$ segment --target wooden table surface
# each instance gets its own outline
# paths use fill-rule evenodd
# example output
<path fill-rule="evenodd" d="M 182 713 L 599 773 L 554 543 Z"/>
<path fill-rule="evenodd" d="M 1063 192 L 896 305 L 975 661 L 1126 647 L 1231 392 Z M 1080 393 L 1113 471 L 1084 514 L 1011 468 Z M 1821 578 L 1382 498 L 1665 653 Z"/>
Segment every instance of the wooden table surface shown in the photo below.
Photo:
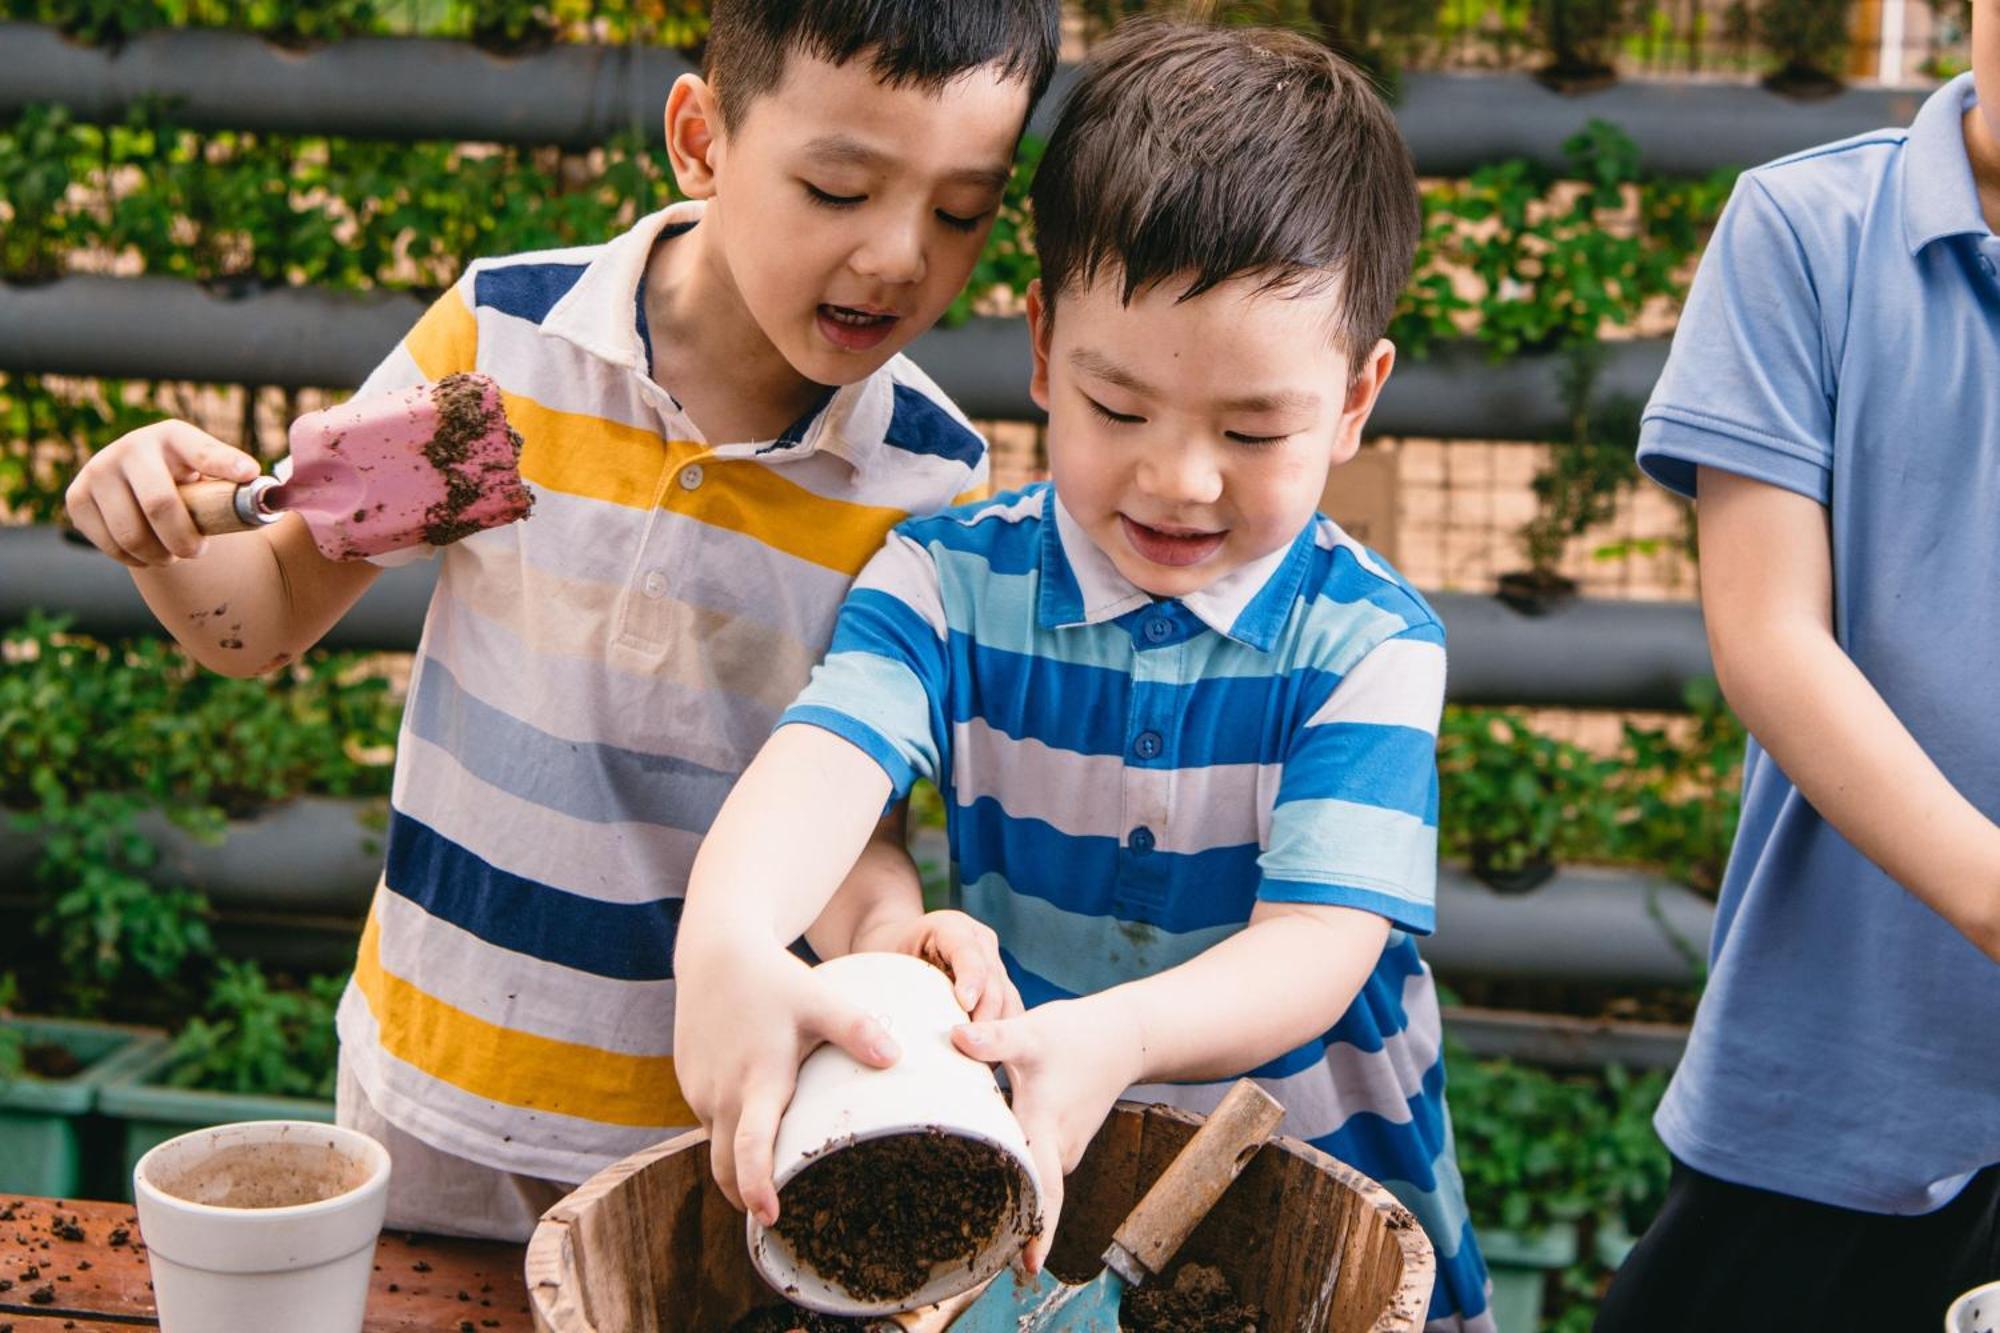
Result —
<path fill-rule="evenodd" d="M 0 1195 L 0 1333 L 125 1333 L 157 1325 L 144 1247 L 132 1205 Z M 523 1246 L 385 1231 L 378 1244 L 363 1333 L 530 1333 L 533 1327 L 523 1279 Z"/>

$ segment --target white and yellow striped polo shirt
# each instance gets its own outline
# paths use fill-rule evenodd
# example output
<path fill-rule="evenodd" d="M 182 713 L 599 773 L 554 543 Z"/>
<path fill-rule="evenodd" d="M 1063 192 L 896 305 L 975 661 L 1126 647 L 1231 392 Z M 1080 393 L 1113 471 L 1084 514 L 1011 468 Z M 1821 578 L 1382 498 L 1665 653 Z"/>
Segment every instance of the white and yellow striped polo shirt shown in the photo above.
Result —
<path fill-rule="evenodd" d="M 495 378 L 523 441 L 522 474 L 536 496 L 531 519 L 444 548 L 400 735 L 386 863 L 338 1022 L 345 1056 L 371 1102 L 394 1124 L 440 1149 L 509 1171 L 574 1181 L 694 1120 L 674 1080 L 672 952 L 682 893 L 698 843 L 728 791 L 820 658 L 851 580 L 897 522 L 984 490 L 985 445 L 931 381 L 901 356 L 863 382 L 842 388 L 777 441 L 708 445 L 650 372 L 640 292 L 649 254 L 664 230 L 698 223 L 699 205 L 675 205 L 607 244 L 476 262 L 361 388 L 364 395 L 472 369 Z"/>

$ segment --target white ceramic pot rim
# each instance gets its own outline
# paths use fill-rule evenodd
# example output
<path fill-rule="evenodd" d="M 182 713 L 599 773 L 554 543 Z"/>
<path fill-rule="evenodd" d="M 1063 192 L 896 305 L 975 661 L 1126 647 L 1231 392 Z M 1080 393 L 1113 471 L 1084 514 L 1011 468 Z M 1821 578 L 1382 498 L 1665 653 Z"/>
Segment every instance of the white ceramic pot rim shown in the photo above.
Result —
<path fill-rule="evenodd" d="M 385 1188 L 390 1166 L 388 1151 L 376 1140 L 361 1132 L 319 1122 L 287 1120 L 237 1122 L 194 1130 L 165 1141 L 148 1150 L 133 1167 L 134 1186 L 168 1208 L 194 1215 L 222 1219 L 251 1219 L 273 1221 L 308 1218 L 349 1208 L 357 1197 Z M 188 1141 L 246 1128 L 266 1129 L 292 1128 L 316 1134 L 331 1133 L 343 1144 L 352 1147 L 368 1164 L 368 1174 L 362 1182 L 348 1190 L 324 1199 L 301 1204 L 252 1209 L 205 1204 L 165 1192 L 151 1181 L 148 1169 L 155 1158 Z M 271 1141 L 264 1137 L 241 1139 L 245 1144 Z"/>
<path fill-rule="evenodd" d="M 880 1126 L 831 1139 L 809 1156 L 799 1158 L 773 1177 L 773 1187 L 779 1191 L 807 1168 L 839 1152 L 866 1142 L 892 1137 L 935 1136 L 963 1139 L 989 1148 L 1014 1166 L 1016 1176 L 1033 1214 L 1039 1215 L 1041 1202 L 1039 1184 L 1032 1162 L 1021 1157 L 1010 1145 L 982 1131 L 936 1123 L 914 1123 Z"/>
<path fill-rule="evenodd" d="M 1953 1301 L 1945 1316 L 1944 1325 L 1945 1333 L 1959 1333 L 1961 1316 L 1970 1306 L 1973 1301 L 1991 1298 L 2000 1303 L 2000 1280 L 1981 1285 L 1963 1293 Z M 1995 1311 L 1995 1327 L 2000 1327 L 2000 1310 Z"/>

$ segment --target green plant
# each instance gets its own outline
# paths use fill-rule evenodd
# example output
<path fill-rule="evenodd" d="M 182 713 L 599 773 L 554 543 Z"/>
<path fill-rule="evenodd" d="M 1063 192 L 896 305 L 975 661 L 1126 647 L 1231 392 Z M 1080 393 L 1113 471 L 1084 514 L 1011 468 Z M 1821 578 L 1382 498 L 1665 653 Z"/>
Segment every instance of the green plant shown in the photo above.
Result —
<path fill-rule="evenodd" d="M 0 802 L 16 825 L 41 839 L 36 929 L 52 946 L 27 972 L 39 1007 L 72 1013 L 152 1014 L 208 960 L 207 902 L 184 888 L 152 884 L 155 849 L 135 821 L 155 811 L 196 834 L 217 835 L 225 818 L 304 791 L 354 795 L 385 795 L 400 709 L 387 684 L 352 656 L 320 655 L 261 680 L 232 680 L 200 671 L 175 647 L 153 639 L 115 646 L 67 632 L 61 622 L 38 616 L 0 636 Z"/>
<path fill-rule="evenodd" d="M 81 240 L 64 205 L 76 174 L 77 146 L 85 136 L 62 107 L 29 106 L 0 137 L 0 181 L 6 184 L 0 196 L 6 210 L 6 225 L 0 229 L 0 270 L 13 279 L 45 279 L 60 273 L 66 254 Z"/>
<path fill-rule="evenodd" d="M 1602 342 L 1578 343 L 1568 348 L 1562 374 L 1562 391 L 1571 425 L 1569 440 L 1550 444 L 1546 460 L 1530 482 L 1538 503 L 1537 512 L 1520 530 L 1521 543 L 1531 570 L 1546 580 L 1552 578 L 1570 540 L 1615 517 L 1619 501 L 1638 479 L 1634 460 L 1641 405 L 1631 401 L 1592 402 L 1603 351 Z"/>
<path fill-rule="evenodd" d="M 1690 733 L 1686 742 L 1676 741 L 1667 728 L 1625 724 L 1623 754 L 1615 772 L 1614 788 L 1625 811 L 1614 840 L 1620 859 L 1662 865 L 1672 877 L 1711 897 L 1719 890 L 1740 815 L 1740 788 L 1747 733 L 1728 707 L 1712 678 L 1692 682 L 1686 690 Z"/>
<path fill-rule="evenodd" d="M 302 987 L 274 987 L 255 962 L 221 962 L 202 1015 L 193 1019 L 176 1035 L 167 1081 L 174 1086 L 232 1093 L 329 1099 L 333 1096 L 336 1073 L 335 1013 L 347 980 L 344 975 L 310 977 Z"/>
<path fill-rule="evenodd" d="M 1437 754 L 1441 785 L 1440 840 L 1445 852 L 1467 858 L 1475 875 L 1498 887 L 1532 887 L 1554 862 L 1588 855 L 1608 845 L 1618 816 L 1617 802 L 1608 785 L 1612 765 L 1578 746 L 1536 733 L 1520 714 L 1506 711 L 1449 707 L 1444 713 Z"/>
<path fill-rule="evenodd" d="M 1780 63 L 1765 82 L 1775 90 L 1807 94 L 1822 94 L 1836 91 L 1841 86 L 1840 71 L 1849 43 L 1848 6 L 1819 0 L 1760 0 L 1754 5 L 1737 0 L 1725 14 L 1725 28 L 1733 34 L 1750 34 Z"/>
<path fill-rule="evenodd" d="M 12 972 L 0 973 L 0 1087 L 21 1075 L 25 1068 L 25 1038 L 19 1030 L 6 1024 L 4 1020 L 12 1016 L 13 1009 L 18 1000 L 18 980 Z"/>
<path fill-rule="evenodd" d="M 1543 79 L 1566 86 L 1609 80 L 1613 73 L 1609 58 L 1613 46 L 1630 21 L 1628 0 L 1534 0 L 1529 10 L 1532 27 L 1551 59 L 1541 73 Z"/>
<path fill-rule="evenodd" d="M 1503 1060 L 1474 1060 L 1449 1038 L 1446 1044 L 1447 1084 L 1458 1162 L 1474 1227 L 1533 1232 L 1557 1223 L 1579 1224 L 1586 1242 L 1606 1229 L 1636 1235 L 1664 1202 L 1671 1161 L 1650 1125 L 1668 1078 L 1661 1070 L 1634 1075 L 1615 1065 L 1597 1074 L 1560 1074 Z M 1590 1327 L 1597 1299 L 1609 1275 L 1592 1256 L 1562 1272 L 1542 1328 L 1560 1333 L 1582 1333 Z"/>

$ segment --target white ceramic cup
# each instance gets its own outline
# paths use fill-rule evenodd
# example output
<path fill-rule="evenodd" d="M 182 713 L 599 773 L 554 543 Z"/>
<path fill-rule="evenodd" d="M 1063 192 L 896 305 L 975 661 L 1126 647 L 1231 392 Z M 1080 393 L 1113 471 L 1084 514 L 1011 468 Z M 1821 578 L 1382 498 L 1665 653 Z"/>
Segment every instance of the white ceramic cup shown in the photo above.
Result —
<path fill-rule="evenodd" d="M 920 959 L 902 954 L 860 953 L 829 960 L 816 970 L 847 997 L 876 1015 L 900 1046 L 900 1059 L 886 1070 L 864 1066 L 831 1044 L 816 1049 L 802 1065 L 793 1097 L 780 1123 L 774 1148 L 774 1182 L 780 1190 L 811 1161 L 861 1142 L 896 1134 L 932 1132 L 961 1136 L 998 1149 L 1016 1167 L 1018 1204 L 970 1264 L 941 1264 L 927 1283 L 900 1300 L 862 1301 L 803 1263 L 780 1235 L 748 1217 L 747 1232 L 752 1261 L 768 1283 L 794 1303 L 824 1313 L 847 1316 L 887 1315 L 930 1305 L 977 1285 L 1004 1267 L 1035 1232 L 1040 1214 L 1040 1185 L 1024 1135 L 987 1064 L 961 1054 L 951 1042 L 951 1029 L 967 1020 L 944 973 Z"/>
<path fill-rule="evenodd" d="M 163 1333 L 233 1333 L 281 1329 L 288 1333 L 356 1333 L 362 1327 L 376 1241 L 384 1220 L 390 1165 L 386 1149 L 365 1134 L 330 1125 L 296 1121 L 252 1121 L 194 1131 L 161 1143 L 142 1156 L 134 1170 L 135 1197 Z"/>
<path fill-rule="evenodd" d="M 1954 1301 L 1947 1312 L 1944 1323 L 1946 1333 L 2000 1333 L 2000 1282 L 1992 1282 L 1966 1292 Z"/>

